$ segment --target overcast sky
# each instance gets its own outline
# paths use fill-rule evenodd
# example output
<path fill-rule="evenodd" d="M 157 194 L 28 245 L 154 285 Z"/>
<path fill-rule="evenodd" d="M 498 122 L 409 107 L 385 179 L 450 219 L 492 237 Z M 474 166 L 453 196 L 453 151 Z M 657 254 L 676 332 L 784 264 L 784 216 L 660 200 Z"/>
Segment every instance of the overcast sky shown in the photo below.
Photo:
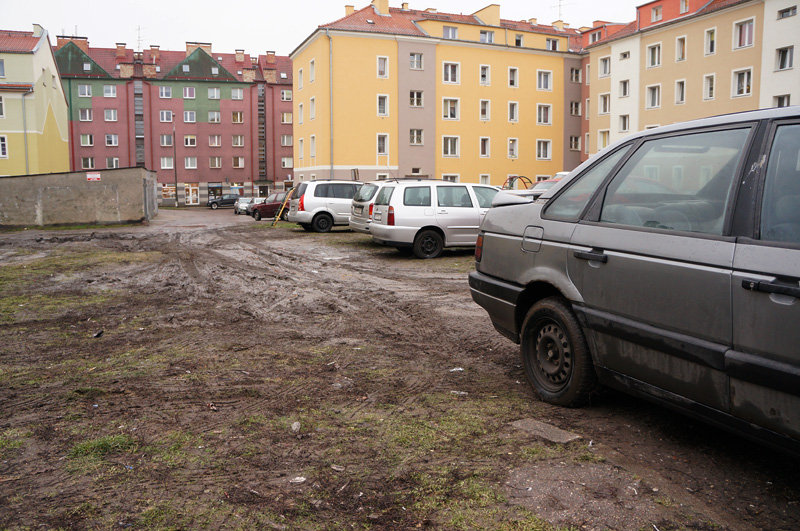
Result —
<path fill-rule="evenodd" d="M 51 34 L 51 42 L 55 45 L 55 35 L 77 35 L 87 37 L 91 46 L 114 47 L 116 42 L 125 42 L 130 48 L 145 48 L 154 43 L 164 49 L 183 50 L 187 41 L 211 42 L 215 50 L 228 53 L 241 48 L 254 56 L 273 49 L 280 55 L 287 55 L 321 24 L 328 23 L 344 16 L 344 5 L 353 4 L 358 10 L 369 4 L 369 0 L 354 1 L 346 0 L 238 0 L 234 1 L 186 0 L 29 0 L 13 2 L 13 8 L 4 9 L 0 29 L 31 30 L 33 22 L 41 24 Z M 442 12 L 470 14 L 492 3 L 501 4 L 501 18 L 516 20 L 535 18 L 541 23 L 549 23 L 559 18 L 559 0 L 408 0 L 412 9 L 436 8 Z M 635 19 L 635 6 L 643 4 L 648 0 L 561 0 L 561 18 L 575 28 L 591 24 L 593 20 L 628 22 Z M 390 0 L 390 7 L 400 7 L 401 0 Z"/>

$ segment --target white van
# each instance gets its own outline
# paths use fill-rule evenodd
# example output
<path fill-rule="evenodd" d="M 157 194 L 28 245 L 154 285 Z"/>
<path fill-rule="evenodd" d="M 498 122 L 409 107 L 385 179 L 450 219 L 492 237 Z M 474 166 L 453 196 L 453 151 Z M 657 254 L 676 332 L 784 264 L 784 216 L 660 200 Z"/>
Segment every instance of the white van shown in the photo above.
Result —
<path fill-rule="evenodd" d="M 348 225 L 352 201 L 358 189 L 362 186 L 362 182 L 327 180 L 301 182 L 290 201 L 289 212 L 287 218 L 289 222 L 298 223 L 304 230 L 318 232 L 329 232 L 334 225 Z"/>

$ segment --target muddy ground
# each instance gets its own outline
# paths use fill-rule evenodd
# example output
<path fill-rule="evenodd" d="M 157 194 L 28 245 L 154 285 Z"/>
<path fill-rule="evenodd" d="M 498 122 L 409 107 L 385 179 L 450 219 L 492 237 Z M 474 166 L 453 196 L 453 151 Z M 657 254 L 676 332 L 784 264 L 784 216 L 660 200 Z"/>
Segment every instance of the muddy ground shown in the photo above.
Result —
<path fill-rule="evenodd" d="M 730 434 L 618 393 L 603 393 L 585 410 L 560 409 L 539 401 L 524 378 L 517 347 L 494 331 L 485 312 L 471 301 L 465 276 L 473 266 L 471 251 L 448 252 L 442 259 L 423 262 L 371 244 L 367 237 L 340 230 L 318 236 L 284 223 L 275 228 L 221 211 L 164 211 L 152 226 L 60 231 L 19 231 L 0 235 L 0 528 L 169 528 L 216 527 L 293 529 L 406 528 L 477 529 L 800 529 L 800 465 L 794 460 Z M 582 436 L 566 445 L 551 442 L 513 424 L 531 418 Z"/>

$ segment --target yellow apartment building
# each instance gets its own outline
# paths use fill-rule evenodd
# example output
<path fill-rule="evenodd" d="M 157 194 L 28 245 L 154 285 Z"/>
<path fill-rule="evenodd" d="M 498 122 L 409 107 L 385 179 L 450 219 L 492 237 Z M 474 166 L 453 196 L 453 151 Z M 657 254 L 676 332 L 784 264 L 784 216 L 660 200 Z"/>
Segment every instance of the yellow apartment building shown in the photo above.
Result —
<path fill-rule="evenodd" d="M 0 176 L 50 173 L 69 171 L 69 141 L 68 108 L 47 33 L 40 25 L 34 25 L 33 32 L 0 30 Z"/>

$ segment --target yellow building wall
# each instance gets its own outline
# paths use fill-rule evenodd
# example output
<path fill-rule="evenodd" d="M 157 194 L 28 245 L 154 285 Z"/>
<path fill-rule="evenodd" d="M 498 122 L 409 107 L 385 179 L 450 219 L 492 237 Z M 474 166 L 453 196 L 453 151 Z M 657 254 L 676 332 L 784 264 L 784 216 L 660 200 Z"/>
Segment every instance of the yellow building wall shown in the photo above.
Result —
<path fill-rule="evenodd" d="M 294 141 L 293 155 L 295 172 L 300 173 L 305 168 L 329 164 L 329 122 L 329 63 L 328 40 L 324 34 L 319 34 L 293 62 L 293 129 Z M 316 157 L 311 158 L 309 145 L 312 134 L 316 137 Z M 316 116 L 313 120 L 309 119 L 309 108 L 312 97 L 316 103 Z M 313 82 L 309 80 L 310 63 L 313 59 L 315 67 L 315 77 Z M 299 123 L 299 110 L 301 103 L 303 107 L 303 124 Z M 300 158 L 300 139 L 303 139 L 303 159 Z M 299 86 L 300 73 L 301 69 L 303 73 L 303 87 Z"/>
<path fill-rule="evenodd" d="M 592 49 L 591 54 L 591 65 L 589 70 L 590 96 L 590 105 L 588 110 L 590 127 L 589 144 L 590 153 L 596 153 L 599 149 L 599 132 L 603 130 L 611 130 L 611 114 L 601 114 L 600 96 L 607 93 L 611 99 L 612 93 L 612 76 L 600 76 L 600 59 L 604 57 L 610 57 L 611 53 L 611 46 L 603 46 L 603 47 Z M 636 83 L 636 80 L 631 80 L 631 83 Z"/>
<path fill-rule="evenodd" d="M 504 28 L 495 26 L 486 26 L 430 20 L 424 20 L 416 23 L 433 38 L 443 38 L 443 26 L 457 27 L 458 40 L 480 42 L 480 31 L 494 31 L 494 44 L 514 46 L 515 42 L 515 36 L 519 34 L 523 35 L 523 47 L 541 49 L 546 49 L 547 38 L 559 40 L 558 49 L 564 51 L 568 49 L 568 38 L 559 36 Z"/>

